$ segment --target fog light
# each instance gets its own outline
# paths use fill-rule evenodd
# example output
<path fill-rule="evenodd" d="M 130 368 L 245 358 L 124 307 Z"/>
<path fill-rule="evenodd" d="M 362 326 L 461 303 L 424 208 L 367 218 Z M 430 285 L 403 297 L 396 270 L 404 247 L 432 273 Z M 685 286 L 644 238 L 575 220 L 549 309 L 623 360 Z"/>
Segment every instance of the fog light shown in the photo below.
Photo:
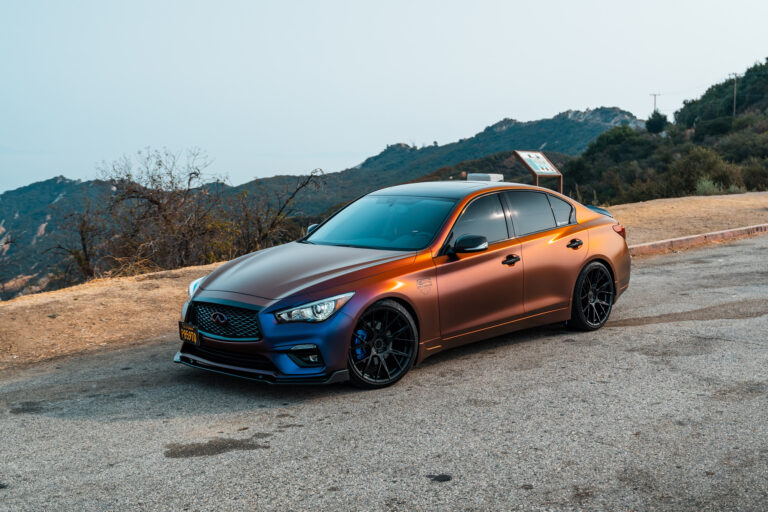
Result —
<path fill-rule="evenodd" d="M 316 367 L 324 365 L 321 355 L 317 346 L 313 344 L 300 344 L 302 345 L 297 345 L 291 348 L 288 354 L 291 359 L 300 367 Z"/>

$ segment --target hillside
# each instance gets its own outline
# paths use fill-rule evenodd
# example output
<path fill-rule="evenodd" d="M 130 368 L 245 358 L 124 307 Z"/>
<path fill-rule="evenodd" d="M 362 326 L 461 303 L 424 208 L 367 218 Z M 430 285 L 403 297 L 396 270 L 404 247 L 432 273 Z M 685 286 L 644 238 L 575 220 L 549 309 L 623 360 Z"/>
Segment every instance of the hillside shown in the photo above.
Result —
<path fill-rule="evenodd" d="M 566 190 L 573 196 L 595 197 L 601 203 L 621 203 L 694 194 L 702 195 L 753 190 L 768 190 L 768 61 L 748 68 L 740 79 L 736 97 L 736 112 L 733 116 L 733 80 L 727 80 L 712 86 L 699 99 L 686 101 L 681 109 L 675 113 L 675 122 L 666 124 L 660 133 L 632 130 L 622 127 L 614 128 L 600 135 L 581 156 L 568 162 L 563 170 L 567 180 Z"/>
<path fill-rule="evenodd" d="M 14 295 L 22 290 L 35 291 L 45 288 L 49 280 L 49 274 L 56 271 L 55 265 L 59 258 L 54 249 L 59 240 L 58 236 L 63 222 L 62 210 L 66 210 L 70 204 L 84 205 L 89 201 L 97 201 L 101 194 L 107 193 L 109 188 L 106 182 L 70 180 L 60 176 L 0 194 L 0 300 Z"/>
<path fill-rule="evenodd" d="M 97 280 L 60 290 L 24 296 L 0 303 L 0 319 L 4 327 L 0 330 L 0 370 L 19 364 L 110 346 L 117 347 L 160 338 L 171 344 L 177 344 L 178 332 L 176 326 L 181 304 L 186 300 L 188 282 L 209 273 L 220 264 L 212 264 L 136 276 Z M 747 194 L 658 200 L 612 207 L 611 211 L 627 228 L 628 243 L 632 244 L 768 222 L 768 192 Z M 130 332 L 114 328 L 121 325 L 132 325 Z M 728 211 L 730 215 L 719 215 L 723 211 Z"/>
<path fill-rule="evenodd" d="M 468 138 L 453 143 L 419 148 L 400 143 L 390 145 L 380 153 L 367 159 L 355 168 L 325 174 L 325 190 L 303 192 L 297 196 L 295 207 L 303 215 L 318 216 L 331 208 L 372 190 L 420 178 L 444 167 L 514 149 L 528 149 L 545 148 L 549 151 L 559 152 L 555 159 L 559 163 L 580 152 L 598 135 L 615 126 L 637 127 L 643 123 L 629 113 L 616 108 L 602 107 L 594 110 L 564 112 L 552 118 L 527 122 L 505 119 Z M 61 255 L 53 249 L 63 241 L 63 226 L 69 221 L 64 217 L 67 209 L 83 209 L 87 203 L 100 204 L 110 192 L 109 184 L 101 181 L 76 181 L 58 177 L 0 194 L 0 301 L 22 293 L 35 292 L 54 285 L 50 282 L 51 274 L 60 274 L 66 271 Z M 225 188 L 225 194 L 233 195 L 244 191 L 270 201 L 275 192 L 295 186 L 296 176 L 276 176 L 255 180 L 238 186 Z"/>
<path fill-rule="evenodd" d="M 502 152 L 518 149 L 540 149 L 570 155 L 578 155 L 599 135 L 609 129 L 619 126 L 638 128 L 644 124 L 628 112 L 615 108 L 602 107 L 594 110 L 564 112 L 552 118 L 527 122 L 505 119 L 486 128 L 476 135 L 450 144 L 427 146 L 420 148 L 401 143 L 393 144 L 377 155 L 367 159 L 355 168 L 326 175 L 327 190 L 323 194 L 305 193 L 300 196 L 298 202 L 299 208 L 304 214 L 313 215 L 321 214 L 334 206 L 376 189 L 416 179 L 444 167 Z M 296 178 L 289 176 L 277 176 L 272 178 L 260 179 L 233 188 L 233 191 L 261 189 L 270 192 L 291 185 Z"/>

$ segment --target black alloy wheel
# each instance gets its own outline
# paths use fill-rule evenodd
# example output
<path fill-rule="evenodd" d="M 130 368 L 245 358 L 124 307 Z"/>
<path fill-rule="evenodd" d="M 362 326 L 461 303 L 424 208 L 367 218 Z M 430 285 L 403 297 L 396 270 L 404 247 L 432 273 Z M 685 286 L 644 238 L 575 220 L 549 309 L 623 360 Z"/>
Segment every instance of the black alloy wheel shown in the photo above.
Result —
<path fill-rule="evenodd" d="M 588 331 L 598 329 L 603 326 L 608 319 L 611 312 L 615 296 L 615 288 L 613 279 L 605 264 L 598 262 L 592 262 L 582 270 L 576 282 L 573 299 L 571 318 L 569 324 L 578 329 Z"/>
<path fill-rule="evenodd" d="M 356 326 L 351 339 L 348 360 L 350 379 L 355 386 L 368 389 L 380 388 L 393 384 L 403 377 L 414 364 L 418 345 L 418 334 L 416 325 L 410 313 L 398 302 L 391 300 L 383 300 L 374 304 L 362 314 Z"/>

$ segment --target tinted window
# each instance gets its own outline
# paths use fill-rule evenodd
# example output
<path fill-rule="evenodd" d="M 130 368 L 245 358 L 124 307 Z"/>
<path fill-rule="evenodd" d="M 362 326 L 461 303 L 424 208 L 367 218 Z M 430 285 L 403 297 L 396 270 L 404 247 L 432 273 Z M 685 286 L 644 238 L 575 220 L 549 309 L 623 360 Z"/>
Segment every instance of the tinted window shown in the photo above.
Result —
<path fill-rule="evenodd" d="M 557 226 L 562 226 L 567 225 L 575 221 L 573 212 L 573 208 L 568 202 L 548 194 L 548 196 L 555 218 Z"/>
<path fill-rule="evenodd" d="M 334 245 L 401 250 L 418 250 L 426 247 L 432 240 L 455 204 L 455 200 L 439 198 L 408 196 L 384 196 L 375 195 L 363 197 L 348 206 L 321 226 L 305 240 L 320 245 Z"/>
<path fill-rule="evenodd" d="M 503 209 L 498 195 L 494 194 L 479 198 L 471 202 L 454 225 L 452 241 L 454 242 L 464 234 L 485 236 L 490 244 L 491 243 L 509 238 Z"/>
<path fill-rule="evenodd" d="M 555 228 L 555 221 L 549 201 L 544 193 L 521 191 L 507 192 L 510 203 L 512 214 L 517 219 L 517 226 L 520 231 L 519 235 L 522 236 L 531 233 Z"/>

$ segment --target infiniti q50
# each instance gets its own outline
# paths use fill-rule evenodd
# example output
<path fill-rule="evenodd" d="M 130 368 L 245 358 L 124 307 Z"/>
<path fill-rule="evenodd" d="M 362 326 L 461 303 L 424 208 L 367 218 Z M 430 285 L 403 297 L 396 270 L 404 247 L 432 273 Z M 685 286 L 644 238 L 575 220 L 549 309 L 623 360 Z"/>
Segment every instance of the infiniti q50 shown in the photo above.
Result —
<path fill-rule="evenodd" d="M 539 325 L 563 322 L 578 330 L 595 330 L 605 324 L 617 299 L 629 287 L 630 259 L 623 227 L 606 212 L 597 211 L 550 190 L 521 184 L 463 181 L 399 185 L 377 191 L 357 199 L 309 231 L 302 239 L 252 253 L 224 264 L 209 275 L 191 283 L 179 326 L 183 343 L 174 361 L 191 366 L 271 383 L 323 383 L 347 381 L 364 388 L 384 387 L 398 381 L 418 362 L 445 349 Z"/>

